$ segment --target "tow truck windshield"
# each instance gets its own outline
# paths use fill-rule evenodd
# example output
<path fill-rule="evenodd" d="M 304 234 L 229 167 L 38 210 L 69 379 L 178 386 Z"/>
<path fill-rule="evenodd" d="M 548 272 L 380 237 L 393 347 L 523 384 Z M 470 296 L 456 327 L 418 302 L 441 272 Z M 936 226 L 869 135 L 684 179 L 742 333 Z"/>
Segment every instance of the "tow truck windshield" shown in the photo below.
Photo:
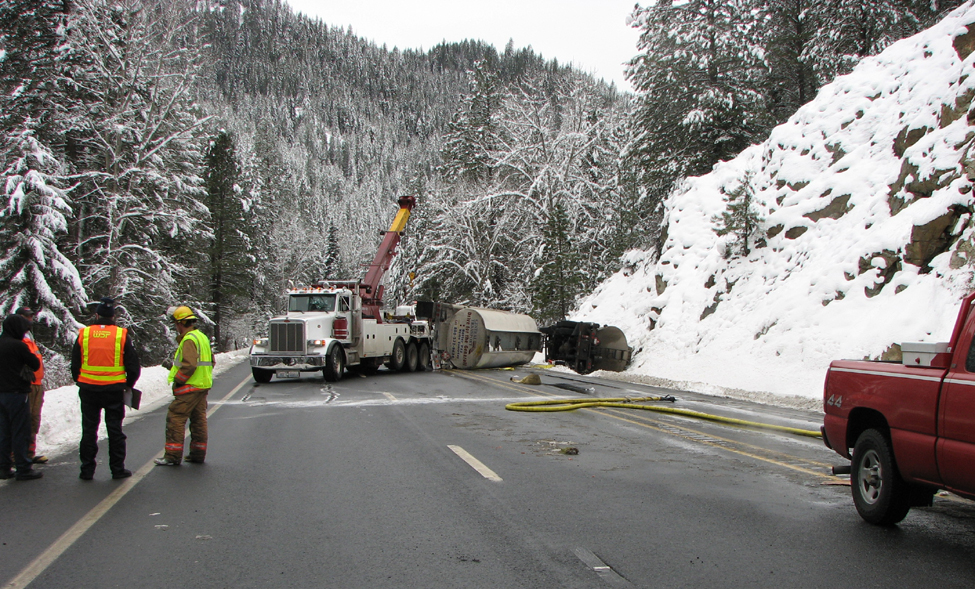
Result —
<path fill-rule="evenodd" d="M 290 295 L 288 312 L 332 312 L 335 310 L 336 298 L 336 294 L 312 294 L 308 295 Z"/>

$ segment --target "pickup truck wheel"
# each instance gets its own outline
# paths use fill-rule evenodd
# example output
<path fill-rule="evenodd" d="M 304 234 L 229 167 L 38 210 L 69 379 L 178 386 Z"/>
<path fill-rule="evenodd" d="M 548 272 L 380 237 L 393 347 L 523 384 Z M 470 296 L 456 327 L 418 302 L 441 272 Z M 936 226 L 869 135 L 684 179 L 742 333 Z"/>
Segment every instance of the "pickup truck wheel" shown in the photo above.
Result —
<path fill-rule="evenodd" d="M 344 355 L 340 345 L 337 344 L 332 346 L 327 355 L 325 365 L 323 368 L 323 373 L 325 381 L 334 382 L 341 380 L 344 370 Z"/>
<path fill-rule="evenodd" d="M 418 351 L 415 342 L 410 342 L 406 347 L 406 357 L 404 367 L 404 371 L 409 372 L 416 372 L 418 365 Z"/>
<path fill-rule="evenodd" d="M 402 339 L 396 339 L 392 351 L 390 358 L 386 365 L 387 368 L 393 371 L 400 371 L 402 370 L 406 360 L 406 348 Z"/>
<path fill-rule="evenodd" d="M 255 381 L 259 383 L 267 383 L 271 381 L 273 375 L 273 371 L 252 367 L 252 374 Z"/>
<path fill-rule="evenodd" d="M 851 475 L 851 484 L 854 503 L 859 514 L 867 522 L 880 525 L 891 525 L 902 521 L 910 510 L 911 489 L 901 478 L 897 470 L 890 444 L 885 435 L 875 429 L 869 429 L 861 434 L 854 446 Z"/>
<path fill-rule="evenodd" d="M 430 362 L 430 351 L 429 346 L 426 342 L 420 343 L 418 354 L 418 363 L 417 367 L 418 371 L 425 371 L 429 368 Z"/>

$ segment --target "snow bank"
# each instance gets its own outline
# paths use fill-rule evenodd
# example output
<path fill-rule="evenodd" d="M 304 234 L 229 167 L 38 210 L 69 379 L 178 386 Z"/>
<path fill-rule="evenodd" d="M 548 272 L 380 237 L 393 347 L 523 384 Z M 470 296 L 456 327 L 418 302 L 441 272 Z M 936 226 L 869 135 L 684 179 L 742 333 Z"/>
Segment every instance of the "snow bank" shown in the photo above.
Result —
<path fill-rule="evenodd" d="M 45 391 L 41 426 L 38 435 L 37 454 L 51 457 L 77 453 L 81 432 L 80 404 L 77 387 L 73 385 Z M 137 386 L 143 393 L 140 410 L 125 409 L 127 413 L 123 425 L 142 418 L 153 410 L 169 403 L 172 398 L 172 390 L 167 381 L 168 370 L 160 366 L 143 367 Z M 218 354 L 215 359 L 214 375 L 219 375 L 246 358 L 248 349 Z M 165 423 L 161 420 L 159 434 L 160 450 L 163 444 Z M 99 439 L 104 439 L 107 435 L 103 418 L 99 431 Z"/>
<path fill-rule="evenodd" d="M 630 377 L 649 377 L 682 383 L 702 392 L 721 394 L 727 389 L 769 393 L 778 397 L 820 398 L 827 366 L 832 359 L 878 357 L 892 344 L 907 341 L 947 341 L 962 296 L 972 289 L 972 198 L 974 110 L 969 113 L 975 92 L 975 58 L 964 45 L 975 43 L 966 26 L 975 22 L 975 9 L 970 1 L 933 28 L 895 44 L 878 56 L 863 60 L 850 75 L 836 79 L 784 124 L 774 129 L 768 140 L 717 166 L 709 175 L 690 179 L 665 202 L 667 238 L 659 260 L 642 251 L 629 252 L 626 267 L 585 298 L 572 318 L 620 326 L 635 351 Z M 746 258 L 725 255 L 730 236 L 718 237 L 714 220 L 726 207 L 724 196 L 751 174 L 757 209 L 762 218 L 760 243 Z M 932 246 L 939 255 L 925 259 Z"/>

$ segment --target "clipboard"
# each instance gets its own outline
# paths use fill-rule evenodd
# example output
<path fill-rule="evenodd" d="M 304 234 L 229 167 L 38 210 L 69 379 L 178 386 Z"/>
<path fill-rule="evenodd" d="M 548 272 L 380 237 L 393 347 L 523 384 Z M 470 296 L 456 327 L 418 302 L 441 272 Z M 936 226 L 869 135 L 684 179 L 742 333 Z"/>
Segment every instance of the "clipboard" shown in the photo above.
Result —
<path fill-rule="evenodd" d="M 139 409 L 141 403 L 142 391 L 138 389 L 130 388 L 126 388 L 123 394 L 123 404 L 135 410 Z"/>

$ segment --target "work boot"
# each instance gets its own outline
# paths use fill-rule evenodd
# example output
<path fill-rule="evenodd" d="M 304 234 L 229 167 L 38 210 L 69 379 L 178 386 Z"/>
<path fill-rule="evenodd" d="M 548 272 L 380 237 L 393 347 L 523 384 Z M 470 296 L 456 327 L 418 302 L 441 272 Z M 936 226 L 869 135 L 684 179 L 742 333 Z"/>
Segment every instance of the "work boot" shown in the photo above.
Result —
<path fill-rule="evenodd" d="M 33 469 L 25 472 L 19 473 L 15 475 L 16 480 L 21 481 L 32 480 L 42 478 L 43 474 L 42 472 Z"/>
<path fill-rule="evenodd" d="M 4 480 L 12 478 L 14 475 L 12 471 L 13 470 L 8 469 L 4 471 L 0 471 L 0 480 Z"/>
<path fill-rule="evenodd" d="M 31 461 L 35 464 L 44 464 L 48 462 L 49 461 L 48 457 L 42 455 L 40 456 L 34 456 Z"/>
<path fill-rule="evenodd" d="M 132 476 L 132 471 L 125 469 L 113 473 L 112 476 L 113 479 L 120 479 L 127 478 Z"/>
<path fill-rule="evenodd" d="M 181 464 L 166 457 L 162 458 L 158 458 L 154 459 L 155 465 L 164 466 L 178 466 Z"/>
<path fill-rule="evenodd" d="M 90 471 L 83 471 L 79 474 L 79 478 L 82 480 L 89 481 L 93 480 L 93 477 L 94 473 Z"/>
<path fill-rule="evenodd" d="M 205 462 L 205 458 L 202 458 L 190 456 L 186 456 L 185 459 L 186 461 L 191 463 L 202 464 Z"/>

